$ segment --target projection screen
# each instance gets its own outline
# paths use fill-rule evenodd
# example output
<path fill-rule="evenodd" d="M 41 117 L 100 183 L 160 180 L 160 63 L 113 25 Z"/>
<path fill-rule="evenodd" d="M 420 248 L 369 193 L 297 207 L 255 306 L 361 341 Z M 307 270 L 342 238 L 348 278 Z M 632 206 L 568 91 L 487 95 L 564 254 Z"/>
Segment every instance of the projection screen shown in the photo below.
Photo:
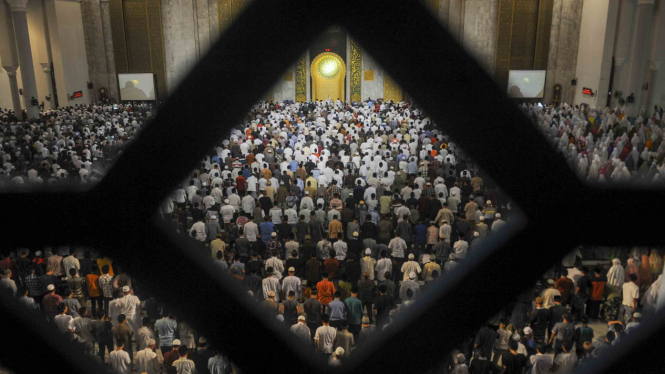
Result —
<path fill-rule="evenodd" d="M 120 101 L 136 101 L 155 100 L 155 94 L 154 73 L 129 73 L 127 74 L 118 74 L 118 80 L 120 91 Z"/>
<path fill-rule="evenodd" d="M 544 94 L 545 84 L 546 70 L 510 70 L 509 73 L 508 86 L 507 93 L 510 98 L 543 98 Z"/>

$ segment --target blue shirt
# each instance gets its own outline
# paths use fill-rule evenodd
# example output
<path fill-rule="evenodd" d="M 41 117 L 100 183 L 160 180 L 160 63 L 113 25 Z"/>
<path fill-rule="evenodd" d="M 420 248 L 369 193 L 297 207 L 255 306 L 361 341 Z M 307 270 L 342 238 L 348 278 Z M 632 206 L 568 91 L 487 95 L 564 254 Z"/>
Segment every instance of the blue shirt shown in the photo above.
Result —
<path fill-rule="evenodd" d="M 416 174 L 417 172 L 417 164 L 414 162 L 409 162 L 407 166 L 407 173 L 410 174 Z"/>
<path fill-rule="evenodd" d="M 427 227 L 423 224 L 417 224 L 414 229 L 415 237 L 415 241 L 421 243 L 423 243 L 427 241 Z"/>
<path fill-rule="evenodd" d="M 298 168 L 298 162 L 294 160 L 290 162 L 290 169 L 292 172 L 296 172 Z"/>
<path fill-rule="evenodd" d="M 261 232 L 261 237 L 264 242 L 268 242 L 268 241 L 272 240 L 271 234 L 274 230 L 274 223 L 270 222 L 261 222 L 259 225 Z"/>
<path fill-rule="evenodd" d="M 342 320 L 344 319 L 344 315 L 345 305 L 343 302 L 338 299 L 335 299 L 335 300 L 329 303 L 328 306 L 329 310 L 330 318 L 331 321 Z"/>
<path fill-rule="evenodd" d="M 173 341 L 175 336 L 175 332 L 177 328 L 177 323 L 175 320 L 168 318 L 163 318 L 156 321 L 155 324 L 155 330 L 157 331 L 161 346 L 172 346 Z"/>
<path fill-rule="evenodd" d="M 378 212 L 375 210 L 373 210 L 368 213 L 372 216 L 371 221 L 372 222 L 377 225 L 378 225 L 379 220 L 380 216 Z"/>
<path fill-rule="evenodd" d="M 249 169 L 244 169 L 242 172 L 243 177 L 246 179 L 250 177 L 251 175 L 251 173 Z"/>

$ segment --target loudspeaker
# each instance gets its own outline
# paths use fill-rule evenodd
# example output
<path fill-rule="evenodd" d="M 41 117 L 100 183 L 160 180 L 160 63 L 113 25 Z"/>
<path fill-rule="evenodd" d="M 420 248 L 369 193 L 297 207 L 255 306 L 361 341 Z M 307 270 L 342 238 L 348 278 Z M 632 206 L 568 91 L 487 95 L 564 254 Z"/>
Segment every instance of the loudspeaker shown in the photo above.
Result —
<path fill-rule="evenodd" d="M 93 89 L 94 87 L 92 82 L 88 82 L 87 85 L 88 85 L 88 89 Z"/>
<path fill-rule="evenodd" d="M 23 91 L 20 87 L 19 89 L 19 94 L 22 95 L 23 95 Z"/>
<path fill-rule="evenodd" d="M 633 94 L 632 93 L 626 98 L 626 102 L 629 103 L 633 103 L 635 99 Z"/>
<path fill-rule="evenodd" d="M 572 87 L 573 86 L 576 86 L 577 82 L 577 79 L 573 79 L 571 82 Z"/>

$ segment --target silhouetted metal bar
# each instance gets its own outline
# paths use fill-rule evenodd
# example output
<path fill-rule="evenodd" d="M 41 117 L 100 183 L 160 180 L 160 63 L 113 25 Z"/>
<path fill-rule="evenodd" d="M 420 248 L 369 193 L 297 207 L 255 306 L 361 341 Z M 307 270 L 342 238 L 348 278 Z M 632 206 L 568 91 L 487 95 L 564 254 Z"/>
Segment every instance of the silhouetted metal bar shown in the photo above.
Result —
<path fill-rule="evenodd" d="M 8 250 L 18 247 L 82 244 L 88 241 L 94 236 L 104 233 L 106 228 L 100 226 L 95 223 L 102 212 L 95 211 L 94 207 L 90 206 L 89 193 L 82 190 L 66 190 L 62 188 L 50 188 L 45 186 L 40 188 L 6 189 L 0 193 L 0 204 L 5 214 L 2 233 L 2 246 Z M 28 233 L 36 232 L 36 235 Z"/>

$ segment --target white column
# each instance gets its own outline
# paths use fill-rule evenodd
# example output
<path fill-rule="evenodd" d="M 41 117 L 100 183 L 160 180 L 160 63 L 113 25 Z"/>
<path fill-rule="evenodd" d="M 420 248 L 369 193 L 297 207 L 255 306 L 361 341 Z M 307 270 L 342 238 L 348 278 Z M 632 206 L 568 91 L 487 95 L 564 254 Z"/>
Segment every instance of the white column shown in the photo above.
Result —
<path fill-rule="evenodd" d="M 311 101 L 311 89 L 310 68 L 310 53 L 309 48 L 306 53 L 305 63 L 306 77 L 306 100 L 307 102 Z"/>
<path fill-rule="evenodd" d="M 26 13 L 28 0 L 7 0 L 10 6 L 14 28 L 20 66 L 23 89 L 23 100 L 29 118 L 39 118 L 39 106 L 32 106 L 32 98 L 38 99 L 32 54 Z"/>
<path fill-rule="evenodd" d="M 653 114 L 653 107 L 654 103 L 653 101 L 657 86 L 658 79 L 657 81 L 659 71 L 664 61 L 651 61 L 649 65 L 650 65 L 650 76 L 648 89 L 646 94 L 646 98 L 647 99 L 643 100 L 646 111 L 646 115 L 650 115 Z"/>
<path fill-rule="evenodd" d="M 643 80 L 647 66 L 647 61 L 648 45 L 645 41 L 649 40 L 651 29 L 652 20 L 654 12 L 655 0 L 638 0 L 637 5 L 637 15 L 634 36 L 631 45 L 632 58 L 628 78 L 628 88 L 626 93 L 625 91 L 626 96 L 632 94 L 634 95 L 634 102 L 626 105 L 626 111 L 628 116 L 637 116 L 639 112 L 642 93 Z"/>
<path fill-rule="evenodd" d="M 54 102 L 54 94 L 53 83 L 51 78 L 51 74 L 50 63 L 40 63 L 46 76 L 48 91 L 48 93 L 49 99 L 44 101 L 48 102 L 48 108 L 51 109 L 55 109 Z"/>
<path fill-rule="evenodd" d="M 345 61 L 346 67 L 346 75 L 345 79 L 346 81 L 345 100 L 348 104 L 350 102 L 351 94 L 351 86 L 350 88 L 351 81 L 350 77 L 351 59 L 351 40 L 350 35 L 347 31 L 346 42 L 346 57 L 345 55 L 346 63 Z"/>
<path fill-rule="evenodd" d="M 18 66 L 2 66 L 7 72 L 9 78 L 9 82 L 12 101 L 13 109 L 16 117 L 22 120 L 22 109 L 20 101 L 19 89 L 18 87 L 16 69 L 17 71 Z"/>

